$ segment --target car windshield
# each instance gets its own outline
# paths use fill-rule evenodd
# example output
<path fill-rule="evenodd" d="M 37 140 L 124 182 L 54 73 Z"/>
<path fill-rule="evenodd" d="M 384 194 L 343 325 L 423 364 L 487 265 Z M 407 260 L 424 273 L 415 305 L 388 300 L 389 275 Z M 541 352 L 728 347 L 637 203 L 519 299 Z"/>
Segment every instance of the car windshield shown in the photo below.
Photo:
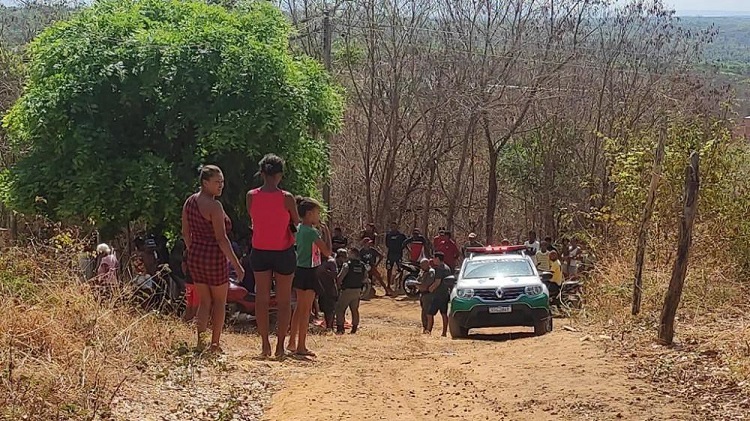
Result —
<path fill-rule="evenodd" d="M 485 260 L 471 261 L 467 263 L 462 275 L 462 279 L 491 278 L 529 276 L 534 275 L 533 269 L 527 260 Z"/>

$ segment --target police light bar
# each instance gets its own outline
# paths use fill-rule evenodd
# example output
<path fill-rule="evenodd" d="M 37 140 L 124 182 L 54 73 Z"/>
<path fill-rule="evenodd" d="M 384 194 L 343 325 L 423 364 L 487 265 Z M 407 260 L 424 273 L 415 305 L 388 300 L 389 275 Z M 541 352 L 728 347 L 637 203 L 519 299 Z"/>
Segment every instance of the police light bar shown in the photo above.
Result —
<path fill-rule="evenodd" d="M 468 247 L 467 250 L 469 253 L 484 254 L 504 254 L 508 253 L 521 252 L 527 248 L 523 245 L 514 245 L 510 246 L 496 246 L 474 247 Z"/>

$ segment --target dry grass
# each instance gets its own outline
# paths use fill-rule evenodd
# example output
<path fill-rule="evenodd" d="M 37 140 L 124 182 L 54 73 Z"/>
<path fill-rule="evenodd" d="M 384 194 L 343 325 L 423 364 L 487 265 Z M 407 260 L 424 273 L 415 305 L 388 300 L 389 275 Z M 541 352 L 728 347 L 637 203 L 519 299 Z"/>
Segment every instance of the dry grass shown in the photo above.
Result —
<path fill-rule="evenodd" d="M 139 313 L 114 301 L 99 302 L 90 287 L 79 280 L 71 268 L 74 254 L 51 248 L 6 249 L 0 256 L 0 303 L 4 316 L 0 320 L 0 419 L 100 419 L 108 417 L 109 406 L 124 382 L 132 381 L 151 366 L 160 364 L 182 343 L 192 338 L 190 328 L 175 319 L 148 313 Z"/>
<path fill-rule="evenodd" d="M 588 314 L 592 323 L 612 335 L 621 352 L 632 359 L 635 376 L 653 381 L 666 393 L 687 398 L 695 404 L 699 415 L 704 419 L 734 419 L 735 414 L 747 413 L 750 408 L 750 323 L 747 282 L 739 277 L 737 269 L 713 259 L 698 247 L 694 247 L 676 323 L 675 347 L 667 348 L 655 345 L 661 309 L 671 274 L 671 265 L 667 263 L 649 265 L 644 272 L 643 298 L 641 315 L 631 316 L 633 257 L 621 254 L 604 256 L 587 288 L 586 294 Z"/>

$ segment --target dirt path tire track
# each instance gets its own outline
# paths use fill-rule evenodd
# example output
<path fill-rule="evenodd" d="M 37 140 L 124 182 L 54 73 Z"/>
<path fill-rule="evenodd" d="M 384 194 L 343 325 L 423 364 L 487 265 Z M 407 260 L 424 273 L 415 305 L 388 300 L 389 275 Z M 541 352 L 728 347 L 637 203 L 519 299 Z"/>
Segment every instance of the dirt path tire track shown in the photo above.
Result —
<path fill-rule="evenodd" d="M 683 403 L 658 396 L 646 383 L 628 378 L 623 364 L 607 355 L 595 344 L 580 341 L 573 333 L 559 329 L 562 323 L 556 319 L 556 332 L 537 338 L 521 329 L 488 331 L 492 334 L 472 335 L 471 339 L 458 341 L 419 334 L 419 307 L 417 302 L 377 299 L 363 304 L 363 329 L 356 335 L 333 336 L 315 335 L 311 337 L 311 347 L 319 353 L 315 361 L 288 360 L 272 366 L 272 372 L 281 378 L 284 385 L 274 397 L 264 419 L 285 421 L 302 420 L 433 420 L 437 419 L 478 420 L 621 420 L 689 420 L 691 416 Z M 555 354 L 559 362 L 551 362 Z"/>

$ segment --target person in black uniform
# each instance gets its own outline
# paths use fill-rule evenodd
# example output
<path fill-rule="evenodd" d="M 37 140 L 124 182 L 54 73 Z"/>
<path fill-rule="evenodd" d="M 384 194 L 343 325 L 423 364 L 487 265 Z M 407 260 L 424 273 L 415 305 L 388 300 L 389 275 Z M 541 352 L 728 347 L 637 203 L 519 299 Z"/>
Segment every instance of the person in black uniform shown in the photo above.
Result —
<path fill-rule="evenodd" d="M 352 312 L 352 328 L 351 333 L 356 334 L 360 320 L 359 310 L 360 296 L 364 284 L 366 273 L 365 265 L 360 259 L 360 251 L 356 248 L 349 249 L 349 260 L 343 266 L 338 276 L 339 296 L 336 305 L 336 316 L 337 334 L 344 334 L 344 329 L 345 317 L 347 308 Z"/>
<path fill-rule="evenodd" d="M 400 271 L 400 266 L 403 254 L 404 244 L 406 242 L 407 238 L 405 234 L 399 231 L 397 223 L 392 221 L 390 229 L 386 235 L 386 240 L 387 256 L 386 260 L 387 278 L 388 285 L 392 287 L 394 284 L 394 274 L 393 272 L 394 266 L 397 270 L 398 278 L 396 282 L 395 290 L 398 291 L 402 289 L 401 283 L 402 279 Z"/>

